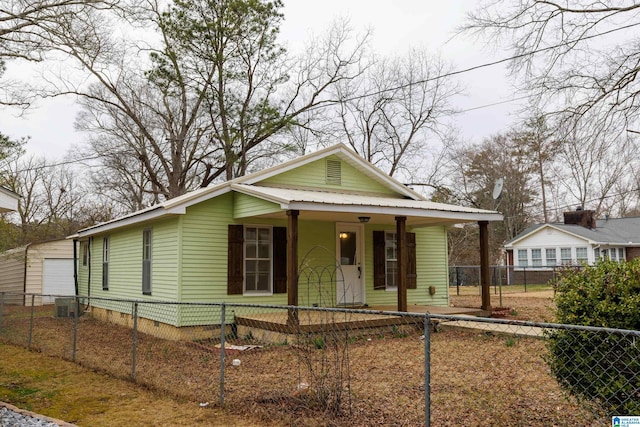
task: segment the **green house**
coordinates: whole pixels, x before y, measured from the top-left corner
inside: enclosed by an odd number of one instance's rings
[[[339,144],[259,172],[195,191],[138,212],[81,230],[73,237],[78,245],[78,295],[94,297],[90,305],[116,311],[130,311],[98,297],[179,302],[224,302],[310,306],[392,306],[402,312],[415,305],[448,306],[447,228],[457,223],[501,220],[502,216],[496,212],[432,202],[380,171],[344,145]],[[192,326],[204,320],[184,316],[177,305],[139,315],[175,327]]]

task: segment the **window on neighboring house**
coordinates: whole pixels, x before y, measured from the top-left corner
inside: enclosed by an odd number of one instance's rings
[[[150,229],[143,230],[142,265],[142,293],[146,295],[151,295],[151,277],[152,255],[152,230]]]
[[[525,249],[518,249],[518,266],[523,267],[529,266],[528,265],[528,257],[527,250]]]
[[[615,261],[619,260],[618,259],[617,252],[617,248],[610,248],[609,251],[609,256],[610,260]]]
[[[110,239],[108,235],[103,238],[103,244],[102,281],[102,290],[109,290],[109,267],[110,245]]]
[[[385,281],[387,289],[397,289],[397,256],[396,233],[392,232],[385,232]]]
[[[622,248],[618,248],[618,257],[619,261],[621,261],[625,260],[624,248],[620,247]]]
[[[532,266],[535,267],[541,267],[542,265],[542,253],[541,249],[537,248],[531,250],[532,262]]]
[[[609,253],[607,249],[603,249],[605,250],[601,250],[601,259],[607,261],[605,260],[609,260]]]
[[[584,247],[577,247],[576,250],[576,258],[579,263],[587,263],[588,261],[588,248]]]
[[[271,227],[246,226],[244,232],[244,249],[245,255],[244,284],[244,292],[249,293],[269,293],[272,291],[271,270]]]
[[[600,249],[598,248],[594,248],[594,263],[598,263],[596,262],[600,261]]]
[[[563,265],[567,265],[572,264],[571,248],[561,248],[561,264]]]
[[[557,265],[556,254],[556,248],[547,248],[545,253],[546,257],[546,266],[549,267],[554,267]]]
[[[84,241],[85,242],[81,242],[81,252],[82,262],[82,266],[86,267],[88,264],[88,242]]]

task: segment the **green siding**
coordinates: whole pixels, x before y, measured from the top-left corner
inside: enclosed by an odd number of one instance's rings
[[[400,197],[396,192],[365,175],[336,156],[331,156],[310,163],[269,178],[256,184],[279,185],[290,185],[294,184],[303,187],[307,187],[325,189],[329,189],[339,191],[354,191],[383,194],[387,195]],[[326,184],[326,159],[341,162],[341,185]]]
[[[334,306],[336,302],[336,284],[335,280],[336,274],[336,234],[335,222],[321,222],[299,221],[299,243],[298,260],[300,269],[298,301],[299,305],[310,306],[317,304],[321,306]]]
[[[182,289],[180,301],[189,302],[213,302],[234,300],[238,302],[243,301],[242,295],[227,298],[227,241],[228,225],[234,223],[232,215],[233,211],[233,194],[228,193],[215,198],[187,208],[187,212],[182,221],[182,278],[181,285]]]
[[[178,256],[177,227],[178,219],[174,218],[115,231],[111,233],[94,237],[91,249],[91,287],[90,292],[85,286],[81,286],[81,294],[93,297],[118,298],[142,300],[160,300],[175,301],[177,297],[177,262]],[[143,230],[149,228],[153,229],[152,252],[152,295],[142,295],[142,238]],[[141,306],[139,314],[144,317],[176,325],[177,306],[149,306]],[[110,238],[109,283],[109,290],[102,290],[102,252],[103,238],[107,234]],[[92,300],[92,305],[124,313],[131,314],[132,310],[131,304],[126,303]],[[85,284],[88,276],[88,270],[81,269],[79,277]]]
[[[234,193],[234,207],[233,218],[242,218],[272,213],[281,211],[280,205],[254,197],[240,193]]]
[[[408,300],[410,304],[422,304],[447,307],[449,306],[448,285],[448,267],[447,232],[444,226],[432,227],[420,228],[413,231],[416,233],[416,256],[418,285],[418,289],[408,291]],[[435,286],[436,292],[433,296],[429,295],[428,287]]]
[[[423,228],[407,229],[416,234],[416,255],[417,289],[408,289],[407,294],[408,305],[425,305],[448,306],[448,277],[446,229],[440,226]],[[369,305],[397,305],[397,291],[373,290],[373,230],[395,231],[395,227],[382,227],[374,225],[369,225],[365,227],[366,301]],[[429,286],[436,286],[436,292],[433,296],[429,295]]]

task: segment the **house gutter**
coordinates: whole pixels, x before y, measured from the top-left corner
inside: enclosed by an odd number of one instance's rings
[[[27,305],[26,304],[26,289],[27,269],[28,253],[28,249],[32,243],[28,243],[25,247],[24,258],[23,280],[23,306]]]
[[[74,280],[75,296],[77,297],[79,292],[78,279],[78,272],[77,251],[77,247],[78,239],[74,237],[73,242],[73,260],[74,276]]]

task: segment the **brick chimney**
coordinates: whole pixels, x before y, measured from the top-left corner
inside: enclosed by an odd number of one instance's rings
[[[596,224],[595,211],[591,210],[584,210],[580,207],[574,211],[564,212],[564,224],[571,225],[579,225],[591,229],[596,229]]]

